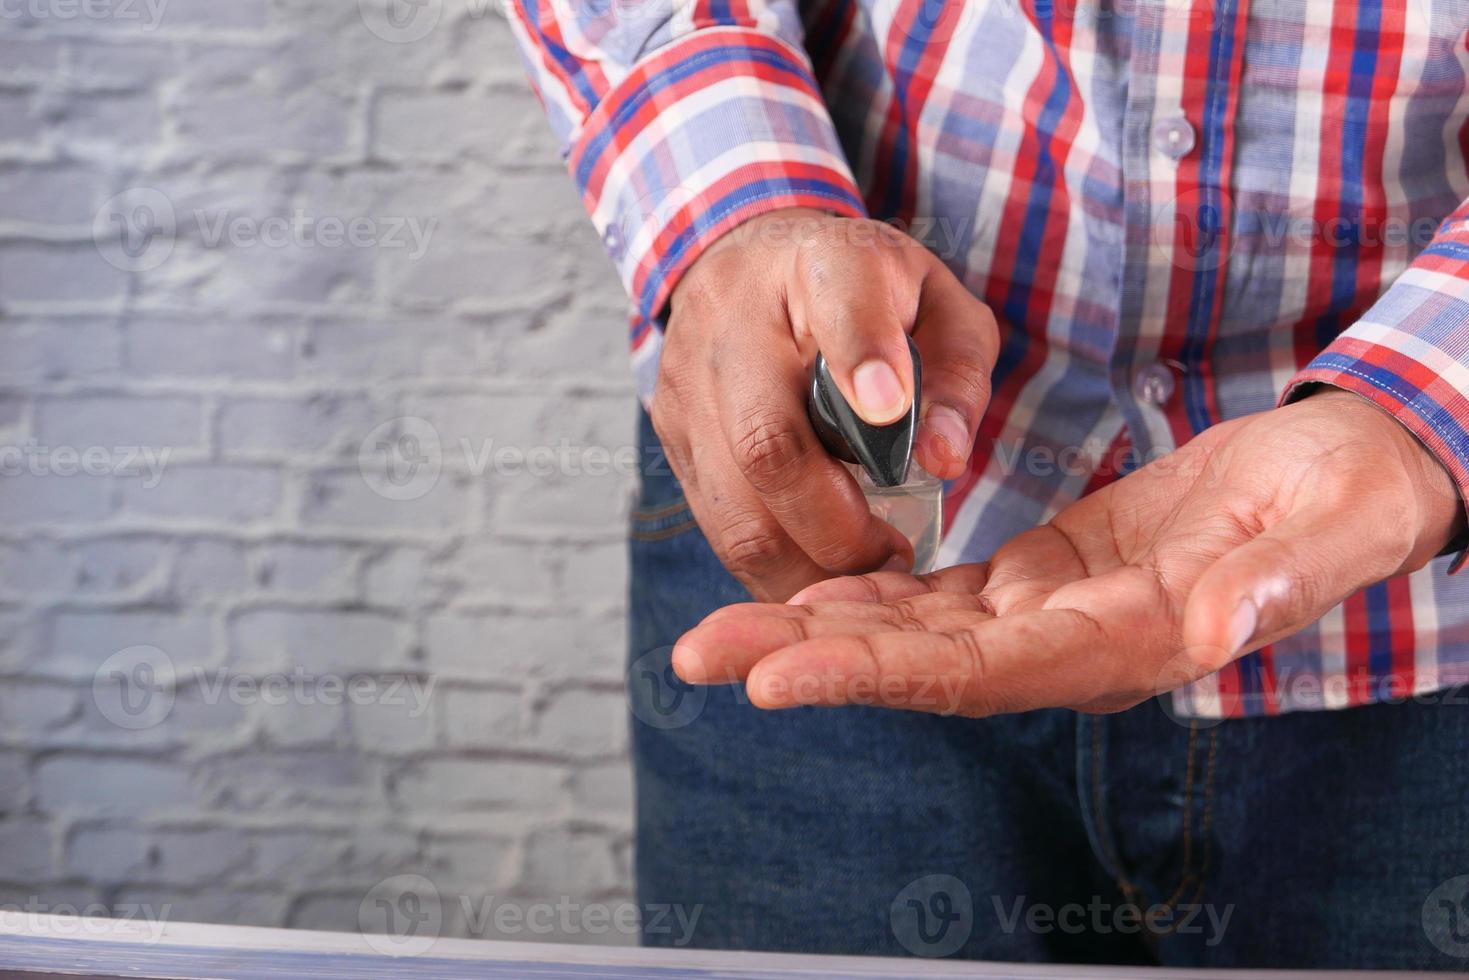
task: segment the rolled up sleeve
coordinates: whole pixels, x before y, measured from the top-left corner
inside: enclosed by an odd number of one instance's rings
[[[1431,243],[1368,311],[1307,364],[1287,385],[1281,400],[1282,405],[1303,396],[1313,385],[1324,384],[1352,391],[1374,402],[1412,431],[1450,474],[1463,501],[1469,500],[1469,205],[1468,201],[1442,223]],[[1455,543],[1454,571],[1463,565],[1465,541]]]
[[[587,210],[633,302],[636,322],[656,323],[683,271],[723,233],[758,214],[786,207],[812,207],[851,217],[866,213],[801,43],[794,3],[743,6],[739,17],[694,3],[595,4],[599,13],[588,21],[587,5],[564,5],[553,0],[518,0],[510,5],[511,20],[534,85],[562,142],[566,161]]]

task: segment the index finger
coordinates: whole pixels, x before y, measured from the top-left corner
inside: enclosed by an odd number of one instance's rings
[[[767,343],[748,330],[731,339],[728,360],[743,367],[739,377],[729,379],[718,394],[721,420],[730,451],[745,478],[792,540],[820,567],[836,573],[864,572],[881,567],[895,556],[911,567],[912,546],[893,528],[873,515],[853,476],[823,449],[805,413],[805,372],[792,342],[773,357]]]

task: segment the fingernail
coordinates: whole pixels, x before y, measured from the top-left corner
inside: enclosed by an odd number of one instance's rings
[[[1228,634],[1231,654],[1239,655],[1254,636],[1258,625],[1258,611],[1253,599],[1246,598],[1241,601],[1231,616]]]
[[[968,426],[963,416],[956,410],[946,405],[934,404],[928,410],[924,418],[924,424],[946,444],[952,456],[961,461],[967,458],[968,438]]]
[[[863,419],[871,424],[884,424],[892,422],[902,415],[907,406],[907,397],[895,372],[887,363],[879,360],[869,360],[858,366],[853,375],[853,382],[857,403],[856,408]]]
[[[702,659],[695,651],[685,644],[676,644],[671,656],[671,661],[675,674],[684,682],[690,684],[698,684],[706,682],[708,678]]]

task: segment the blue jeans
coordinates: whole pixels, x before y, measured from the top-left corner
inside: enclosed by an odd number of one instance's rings
[[[749,596],[722,567],[698,529],[643,417],[645,476],[633,526],[629,689],[636,775],[638,888],[643,906],[677,906],[693,933],[649,918],[644,942],[716,948],[1174,966],[1469,969],[1469,698],[1462,689],[1407,703],[1213,723],[1177,722],[1155,701],[1106,717],[1055,710],[976,720],[867,708],[758,711],[737,687],[691,688],[673,678],[668,661],[672,643],[707,613]]]

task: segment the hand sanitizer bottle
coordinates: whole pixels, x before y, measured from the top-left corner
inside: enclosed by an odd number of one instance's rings
[[[931,570],[937,553],[942,523],[943,483],[912,460],[921,394],[921,365],[918,351],[910,337],[908,343],[913,366],[914,398],[907,415],[885,426],[869,425],[851,408],[831,377],[825,355],[818,354],[808,395],[808,414],[824,448],[851,469],[874,514],[899,530],[913,544],[915,575]]]

